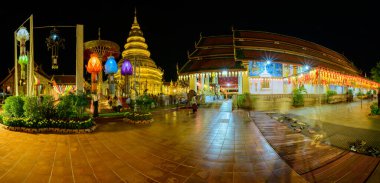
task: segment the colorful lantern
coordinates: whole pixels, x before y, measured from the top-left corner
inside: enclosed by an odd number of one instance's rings
[[[91,72],[92,89],[93,93],[96,89],[96,81],[97,73],[99,73],[102,69],[102,65],[100,60],[99,59],[97,54],[96,53],[92,53],[90,58],[86,67],[87,70],[90,74]]]
[[[29,34],[26,28],[22,26],[22,28],[21,26],[16,34],[16,38],[20,43],[20,54],[18,62],[21,66],[21,79],[24,80],[25,78],[25,65],[27,65],[29,60],[26,51],[26,47],[25,42],[29,40]]]
[[[113,56],[109,56],[106,62],[105,67],[105,73],[108,74],[114,74],[118,71],[118,67],[115,59]]]
[[[133,69],[132,65],[128,59],[125,59],[123,63],[122,62],[121,70],[121,74],[125,76],[126,75],[132,75],[133,73]]]
[[[130,94],[129,89],[130,91],[129,75],[132,75],[133,73],[133,67],[131,63],[128,59],[125,59],[123,63],[122,62],[121,70],[121,74],[125,76],[125,91],[128,96]]]
[[[117,64],[115,58],[113,56],[109,56],[106,62],[105,67],[105,73],[108,74],[109,80],[109,87],[111,95],[114,95],[115,91],[114,76],[114,75],[118,70]]]

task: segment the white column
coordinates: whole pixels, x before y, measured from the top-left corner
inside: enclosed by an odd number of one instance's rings
[[[33,15],[31,15],[30,20],[30,55],[29,70],[27,90],[27,96],[32,96],[33,94],[33,90],[34,72],[34,33],[33,28],[34,30],[33,23]]]
[[[238,72],[238,93],[241,94],[242,94],[243,89],[242,86],[242,73],[240,72]]]
[[[84,88],[84,81],[83,74],[84,64],[83,55],[84,50],[83,41],[83,25],[77,24],[76,29],[76,85],[77,89],[76,92],[78,95],[78,92],[83,92]]]
[[[204,78],[205,80],[204,74],[201,74],[200,77],[200,90],[202,91],[204,89]],[[203,93],[204,92],[202,92],[202,93]]]
[[[205,89],[209,90],[210,88],[209,80],[209,76],[210,75],[206,74],[205,81],[205,86],[207,86],[207,88]]]
[[[18,61],[17,56],[18,52],[17,51],[17,29],[14,33],[14,63],[15,61],[14,70],[14,85],[13,92],[12,94],[17,96],[19,95],[18,88],[18,66],[17,59]]]

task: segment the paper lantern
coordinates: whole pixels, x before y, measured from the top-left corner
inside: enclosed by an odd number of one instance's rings
[[[132,75],[133,73],[133,68],[129,60],[127,59],[126,58],[122,64],[121,69],[121,74],[125,76],[126,75]]]
[[[106,62],[105,67],[105,73],[108,74],[115,74],[118,70],[117,64],[115,58],[113,56],[109,56]]]

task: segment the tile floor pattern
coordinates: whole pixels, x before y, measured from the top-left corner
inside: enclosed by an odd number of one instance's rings
[[[14,132],[0,129],[0,182],[123,182],[218,182],[306,182],[303,178],[290,168],[277,154],[267,142],[249,117],[246,111],[230,111],[229,102],[224,102],[220,110],[208,108],[200,108],[196,114],[191,114],[189,109],[159,111],[154,113],[154,122],[150,125],[143,126],[128,124],[119,119],[99,120],[99,126],[96,132],[89,134],[33,134]]]

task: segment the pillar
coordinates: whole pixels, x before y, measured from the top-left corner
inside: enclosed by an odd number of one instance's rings
[[[242,80],[243,82],[242,74],[243,73],[239,71],[238,74],[238,93],[241,94],[243,93],[243,86],[242,88],[243,85]]]
[[[193,76],[189,76],[189,86],[190,90],[192,90],[196,91],[197,87],[196,82],[196,77],[194,74]]]
[[[202,74],[200,76],[200,87],[199,88],[201,93],[203,93],[204,86],[204,82],[205,76],[206,75]]]
[[[83,25],[77,24],[76,29],[76,89],[77,87],[76,93],[83,92],[84,88],[84,80],[83,76],[84,62],[83,57],[84,53],[83,52],[84,48],[83,43]]]
[[[205,81],[204,85],[207,86],[205,89],[210,90],[209,77],[209,76],[210,75],[206,74]]]

